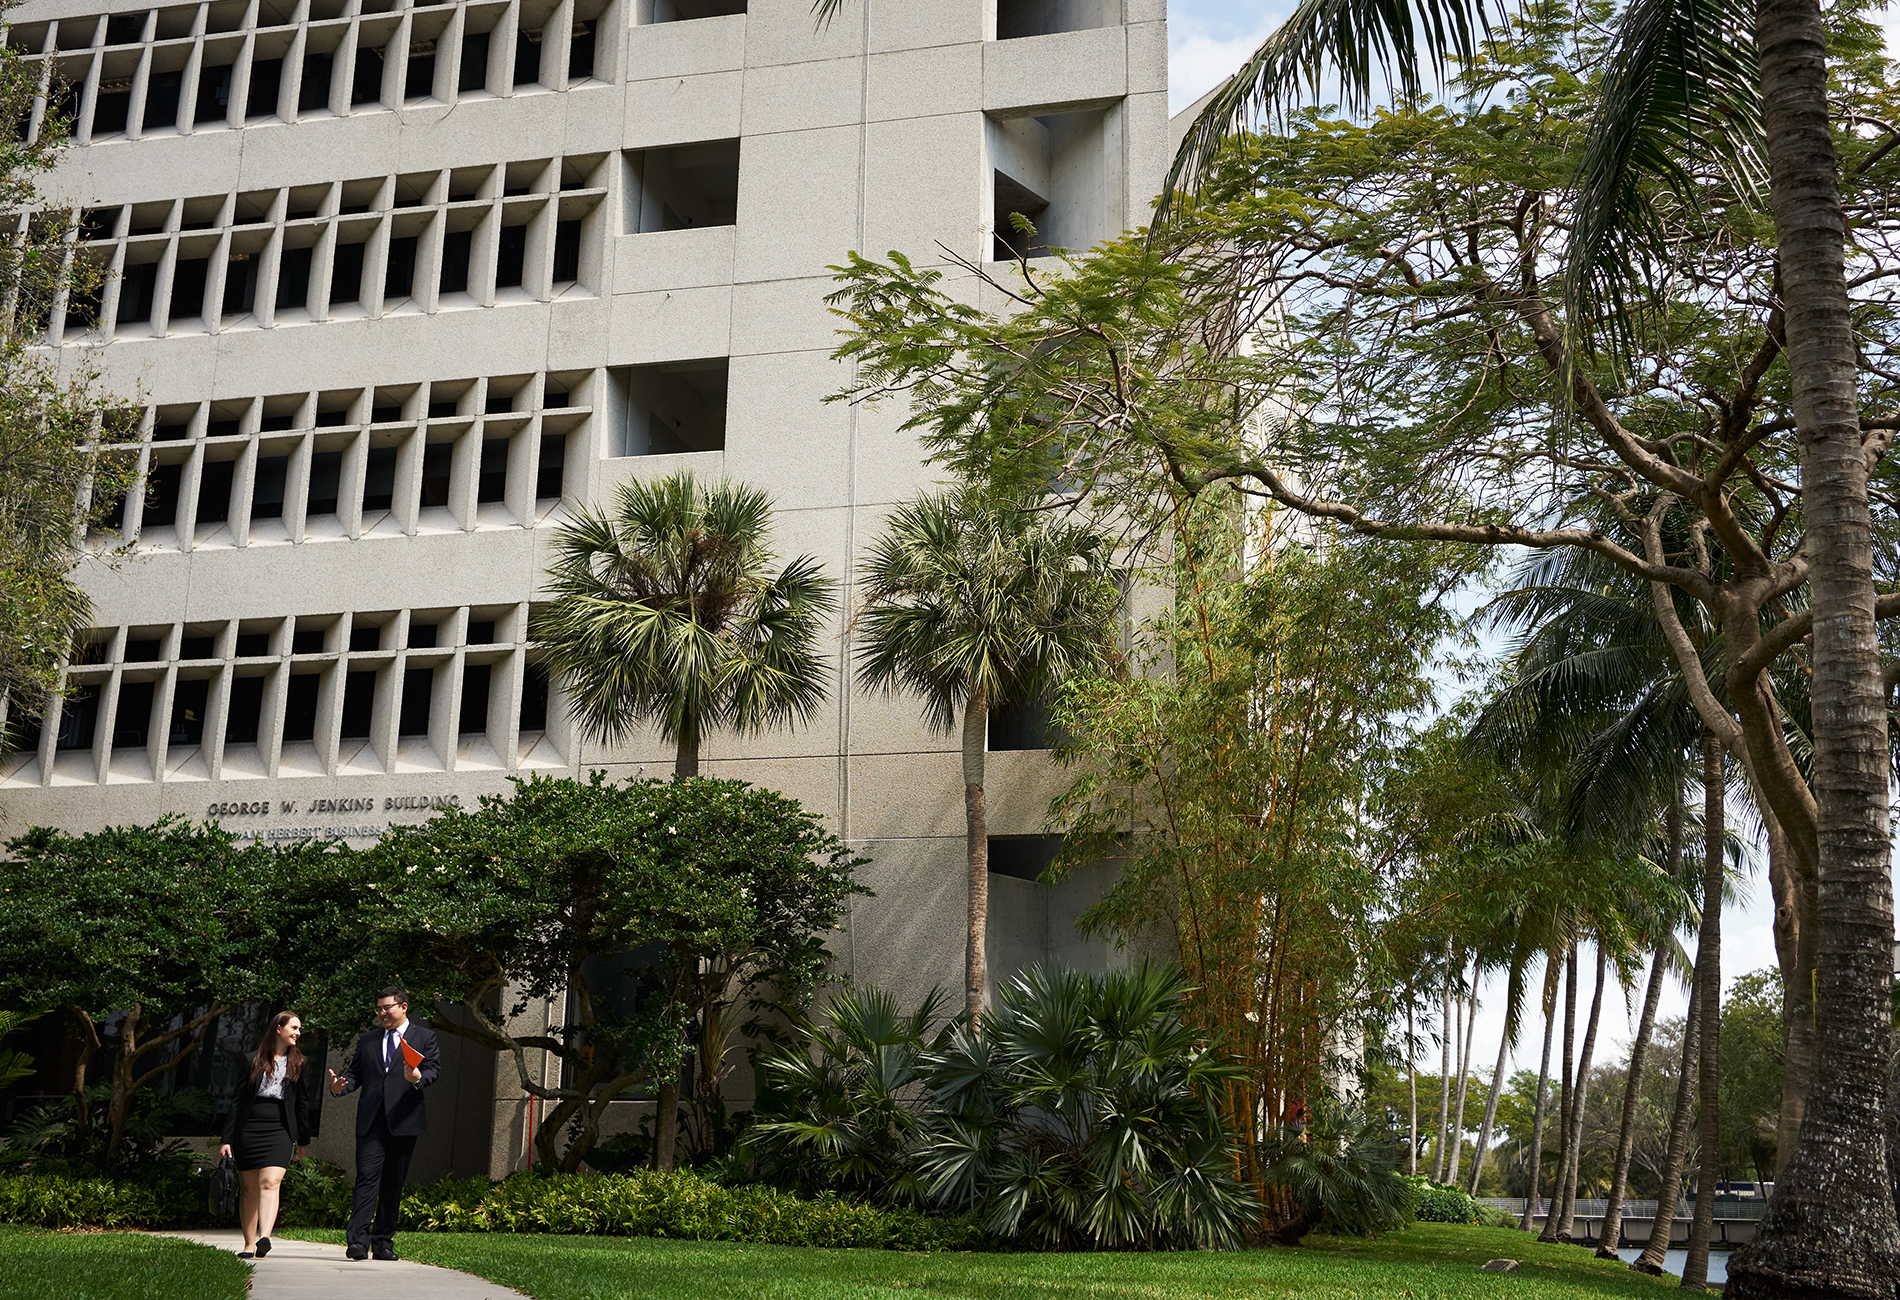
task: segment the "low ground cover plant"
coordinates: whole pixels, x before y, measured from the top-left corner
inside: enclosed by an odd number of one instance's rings
[[[0,1224],[0,1291],[10,1300],[244,1300],[248,1293],[250,1269],[230,1252],[186,1241],[125,1233],[79,1233],[43,1231]]]
[[[1413,1213],[1415,1220],[1422,1222],[1465,1224],[1481,1224],[1484,1220],[1483,1205],[1468,1194],[1453,1186],[1434,1182],[1421,1174],[1405,1179],[1414,1189],[1415,1198]]]

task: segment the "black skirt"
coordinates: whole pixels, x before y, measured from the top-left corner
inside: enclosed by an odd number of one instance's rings
[[[292,1163],[293,1144],[287,1105],[280,1099],[258,1097],[248,1106],[232,1145],[234,1166],[239,1172],[270,1167],[286,1168]]]

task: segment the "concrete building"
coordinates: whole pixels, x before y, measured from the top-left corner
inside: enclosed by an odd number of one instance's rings
[[[78,830],[178,813],[273,837],[338,834],[359,843],[436,806],[503,789],[511,772],[667,771],[671,751],[656,739],[608,751],[576,735],[526,640],[551,525],[629,478],[686,469],[759,483],[776,494],[781,553],[813,552],[842,578],[888,508],[931,476],[893,413],[821,401],[841,386],[827,268],[851,251],[1008,256],[1010,210],[1032,215],[1044,244],[1080,247],[1144,219],[1167,154],[1165,0],[847,0],[835,22],[816,28],[807,0],[145,0],[28,0],[10,13],[9,47],[55,72],[75,139],[49,186],[85,213],[75,253],[112,271],[99,303],[53,313],[48,346],[139,401],[147,487],[122,508],[127,555],[84,565],[98,624],[69,669],[74,689],[22,751],[0,761],[0,812],[11,830],[36,822]],[[705,770],[779,787],[823,813],[874,862],[837,948],[841,969],[907,995],[959,985],[965,893],[957,738],[929,733],[914,703],[837,690],[819,725],[758,738],[709,737]],[[1052,951],[1099,965],[1109,954],[1073,936],[1081,896],[1032,885],[1051,774],[1047,757],[998,732],[990,786],[1001,883],[993,889],[994,962],[1004,973]],[[524,1108],[482,1054],[462,1052],[416,1173],[504,1171],[521,1163]],[[346,1126],[331,1126],[330,1155],[347,1156]]]

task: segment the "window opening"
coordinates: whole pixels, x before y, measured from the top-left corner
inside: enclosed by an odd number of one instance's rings
[[[417,236],[405,236],[390,240],[384,287],[385,298],[394,301],[409,297],[413,290],[413,281],[417,248]]]
[[[429,729],[434,668],[410,668],[403,672],[403,694],[400,710],[398,736],[427,735]]]
[[[422,467],[420,505],[425,508],[445,507],[449,504],[453,450],[453,444],[446,442],[425,444]]]
[[[522,695],[518,719],[520,731],[546,731],[549,698],[549,683],[545,668],[540,663],[531,661],[525,665]]]
[[[264,689],[267,680],[259,675],[233,678],[229,700],[225,733],[225,744],[256,744],[259,738]]]
[[[147,94],[142,123],[142,130],[176,127],[182,81],[182,71],[152,72],[148,77]]]
[[[155,261],[125,267],[122,276],[116,321],[120,324],[146,323],[151,319],[158,267]]]
[[[575,282],[578,278],[582,222],[578,219],[558,221],[555,232],[553,266],[553,279],[556,284]]]
[[[523,30],[518,31],[514,55],[513,83],[516,87],[538,83],[540,68],[541,36],[539,31],[531,32]]]
[[[380,625],[359,622],[352,625],[349,640],[349,649],[353,652],[373,652],[380,648],[382,629]]]
[[[376,674],[373,670],[346,673],[340,732],[341,739],[363,739],[369,736],[372,722]]]
[[[235,639],[234,655],[241,658],[265,656],[270,653],[269,647],[270,635],[264,631],[252,633],[239,633]]]
[[[733,139],[686,144],[631,152],[627,155],[632,180],[628,227],[629,234],[735,224],[741,142]]]
[[[291,675],[286,684],[286,708],[283,739],[287,742],[307,742],[314,739],[319,695],[320,675],[316,673],[297,673]],[[321,633],[317,633],[319,644],[320,649]]]
[[[1015,39],[1120,25],[1122,21],[1120,0],[996,0],[997,39]]]
[[[542,435],[536,482],[536,499],[557,499],[564,495],[564,467],[566,435]]]
[[[209,258],[179,258],[175,264],[168,313],[173,321],[202,316],[209,264]]]
[[[272,117],[277,113],[281,87],[283,59],[254,60],[251,69],[246,109],[246,121]]]
[[[478,504],[497,503],[505,501],[509,448],[509,439],[485,439],[481,445],[481,453],[478,476],[477,495]]]
[[[356,106],[378,102],[381,98],[384,69],[383,55],[375,50],[358,46],[352,76],[351,105]]]
[[[310,246],[282,248],[276,292],[276,305],[277,309],[304,308],[307,304],[313,250]]]
[[[495,640],[495,620],[471,620],[467,626],[466,644],[472,646],[493,644]]]
[[[288,466],[288,456],[258,457],[256,464],[251,515],[253,519],[282,518]]]
[[[131,79],[100,81],[95,100],[92,133],[95,137],[125,132],[128,122],[131,94]]]
[[[328,108],[335,55],[333,51],[308,53],[304,56],[298,106],[300,112],[322,111]]]
[[[619,456],[663,455],[720,450],[724,448],[729,363],[723,359],[627,368],[615,378],[625,399],[625,419],[617,452]]]
[[[433,41],[411,47],[406,73],[405,94],[407,98],[427,98],[432,94],[435,69],[435,46]]]
[[[155,689],[155,683],[151,681],[122,681],[119,690],[113,729],[113,748],[139,748],[145,746],[149,740]]]
[[[181,638],[179,656],[181,660],[190,660],[211,659],[214,654],[214,638],[209,635],[186,635]]]
[[[150,527],[167,527],[175,525],[184,469],[183,463],[161,463],[152,467],[146,477],[143,516],[143,525]]]
[[[464,668],[458,724],[458,732],[463,735],[482,734],[487,731],[491,667],[486,664],[468,664]]]
[[[362,506],[364,512],[391,510],[397,462],[397,450],[394,446],[369,449],[365,470]]]
[[[523,286],[528,227],[524,225],[502,226],[499,232],[496,282],[497,288],[517,288]]]
[[[227,319],[250,313],[254,309],[257,275],[257,258],[250,254],[233,252],[229,256],[223,293],[222,312]]]
[[[458,74],[458,94],[485,90],[491,38],[488,32],[465,34],[462,41]]]
[[[469,278],[469,265],[472,248],[472,230],[446,232],[444,239],[439,285],[441,293],[467,293]]]
[[[570,40],[569,66],[568,77],[570,82],[585,80],[594,76],[596,41],[595,27],[591,22],[576,22]]]
[[[232,74],[232,64],[201,66],[196,96],[194,117],[196,126],[222,124],[228,116]]]
[[[142,41],[146,14],[142,12],[135,14],[122,14],[109,16],[107,20],[105,44],[111,46],[137,43]]]
[[[366,244],[360,243],[337,243],[334,254],[330,298],[333,303],[354,303],[360,301],[362,276]]]
[[[408,630],[407,649],[427,649],[436,648],[438,641],[438,625],[433,623],[422,623],[412,622]]]
[[[236,462],[232,460],[207,461],[202,467],[197,507],[196,524],[225,523],[229,518],[231,493]]]
[[[340,451],[312,453],[307,498],[307,513],[311,515],[332,515],[337,514],[340,488],[342,455]]]
[[[79,750],[92,748],[97,723],[100,688],[96,685],[86,685],[72,692],[64,699],[55,745],[57,750]]]
[[[156,662],[161,658],[162,644],[159,639],[151,638],[128,639],[125,647],[124,662],[130,663],[147,662]]]
[[[298,628],[293,632],[291,648],[293,654],[321,653],[324,649],[325,641],[325,632],[321,629],[308,629]]]
[[[988,869],[992,873],[1035,882],[1053,861],[1061,848],[1064,838],[1060,835],[990,837],[987,842],[988,856]]]
[[[197,746],[202,745],[210,683],[206,678],[180,679],[175,682],[169,736],[170,744],[180,746]]]

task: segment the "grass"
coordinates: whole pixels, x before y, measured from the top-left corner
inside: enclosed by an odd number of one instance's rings
[[[186,1241],[119,1232],[69,1233],[0,1226],[0,1293],[12,1300],[243,1300],[249,1287],[249,1269],[229,1252]]]
[[[1171,1300],[1184,1297],[1322,1300],[1569,1300],[1590,1297],[1655,1297],[1680,1281],[1648,1279],[1576,1247],[1542,1245],[1516,1230],[1422,1224],[1379,1240],[1313,1236],[1300,1248],[1228,1253],[1138,1254],[912,1254],[870,1250],[832,1250],[640,1238],[464,1233],[403,1234],[397,1244],[404,1257],[467,1271],[544,1300],[876,1300],[925,1295],[951,1300]],[[1524,1266],[1518,1275],[1483,1273],[1478,1266],[1493,1258],[1513,1258]],[[286,1235],[340,1243],[339,1231],[298,1230]]]

